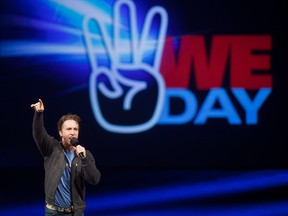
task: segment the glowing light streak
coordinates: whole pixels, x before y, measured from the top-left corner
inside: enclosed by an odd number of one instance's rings
[[[65,45],[63,43],[59,44],[43,42],[43,43],[38,42],[20,41],[2,41],[1,44],[1,57],[17,57],[21,56],[38,55],[62,54],[83,54],[87,53],[83,46],[79,45],[73,45],[69,44]]]
[[[258,172],[250,173],[243,175],[219,179],[209,182],[191,184],[191,183],[177,185],[177,184],[166,186],[162,186],[140,190],[121,193],[115,193],[99,197],[91,198],[88,201],[90,206],[95,208],[98,210],[103,210],[133,207],[137,206],[153,204],[159,204],[167,202],[190,200],[194,200],[219,196],[234,195],[237,193],[242,193],[256,190],[265,189],[271,187],[288,185],[288,171],[270,172],[262,172]]]
[[[101,214],[107,212],[111,215],[118,215],[120,209],[124,215],[189,215],[210,216],[230,216],[279,215],[283,215],[288,214],[288,200],[273,202],[260,202],[243,204],[221,203],[215,206],[208,204],[203,205],[199,207],[192,206],[178,207],[173,206],[173,202],[186,201],[209,198],[213,197],[230,196],[269,189],[275,187],[288,186],[288,172],[283,170],[271,171],[260,171],[236,173],[234,177],[220,177],[214,180],[201,183],[182,183],[148,188],[140,190],[128,190],[115,191],[111,194],[107,193],[101,194],[91,197],[87,197],[87,207],[86,211],[87,215]],[[43,203],[25,204],[27,205],[20,204],[17,206],[1,209],[1,214],[8,216],[12,216],[21,214],[25,215],[34,216],[43,214],[44,208]],[[164,204],[168,202],[171,208],[164,207],[156,209],[148,205]],[[132,207],[139,207],[134,209]]]
[[[72,0],[74,1],[60,0],[51,0],[51,2],[58,3],[56,4],[61,5],[69,9],[82,15],[90,15],[95,17],[102,22],[110,24],[112,24],[112,20],[110,16],[103,12],[104,8],[106,8],[109,6],[103,1],[97,1],[97,7],[95,7],[95,3],[93,4],[87,3],[89,2],[82,1]]]

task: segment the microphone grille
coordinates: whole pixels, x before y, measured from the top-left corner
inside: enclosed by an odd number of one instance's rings
[[[79,142],[77,138],[73,137],[72,137],[70,142],[72,143],[70,144],[76,147],[78,144],[79,146]]]

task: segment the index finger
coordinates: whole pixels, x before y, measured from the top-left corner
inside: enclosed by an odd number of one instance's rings
[[[41,99],[39,99],[40,107],[44,106],[43,105],[43,103]]]

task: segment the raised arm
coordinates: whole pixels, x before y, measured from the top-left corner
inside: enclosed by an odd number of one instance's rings
[[[52,151],[52,146],[53,140],[54,138],[49,135],[48,134],[44,126],[43,113],[44,109],[44,105],[41,99],[39,99],[39,100],[37,103],[31,104],[31,107],[34,108],[35,111],[33,119],[32,130],[32,134],[35,142],[43,157],[49,155]]]
[[[37,103],[31,104],[31,107],[34,108],[35,111],[39,113],[39,112],[43,112],[44,110],[44,105],[41,99],[39,99]]]

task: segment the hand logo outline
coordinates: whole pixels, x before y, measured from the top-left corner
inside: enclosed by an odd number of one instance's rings
[[[150,9],[146,16],[141,37],[138,36],[136,9],[134,3],[130,0],[118,0],[114,6],[114,13],[112,39],[110,39],[109,33],[106,27],[105,23],[98,21],[96,17],[88,16],[84,17],[83,26],[85,40],[90,63],[92,69],[89,80],[89,92],[92,109],[95,117],[100,125],[105,129],[112,132],[121,133],[134,133],[146,131],[156,124],[161,114],[164,103],[165,85],[164,81],[159,71],[168,23],[168,18],[167,13],[164,8],[157,6]],[[131,87],[124,98],[123,105],[123,110],[128,110],[132,109],[132,101],[137,94],[147,88],[147,84],[142,81],[129,79],[119,73],[120,70],[131,71],[142,70],[151,75],[156,80],[158,87],[158,96],[154,112],[151,118],[146,122],[134,125],[119,125],[113,124],[106,120],[101,111],[96,88],[106,97],[112,99],[118,98],[124,94],[121,84]],[[120,26],[118,22],[120,19],[121,9],[124,5],[128,8],[130,19],[130,26],[132,63],[125,63],[121,62],[121,45]],[[110,68],[97,65],[94,55],[94,49],[92,41],[96,36],[89,31],[89,24],[92,21],[96,22],[99,27],[107,54],[111,60]],[[152,66],[143,62],[144,55],[149,39],[149,31],[151,28],[152,22],[156,15],[159,15],[161,19],[158,36],[158,40],[156,44],[154,59]],[[111,85],[109,89],[103,82],[97,83],[97,78],[101,75],[105,75],[109,81]]]

